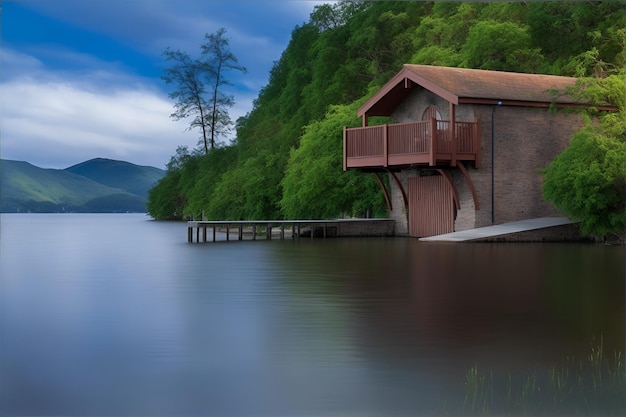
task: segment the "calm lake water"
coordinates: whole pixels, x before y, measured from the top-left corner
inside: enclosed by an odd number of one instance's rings
[[[471,367],[514,378],[547,370],[565,358],[587,358],[592,347],[600,343],[609,356],[624,349],[624,248],[574,244],[460,244],[428,243],[406,238],[284,240],[187,244],[185,223],[154,222],[144,215],[34,214],[5,214],[0,217],[0,416],[383,416],[458,415],[467,396],[466,375]]]

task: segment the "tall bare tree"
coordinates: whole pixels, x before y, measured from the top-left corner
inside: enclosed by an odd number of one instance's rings
[[[229,40],[225,36],[226,30],[222,28],[212,34],[205,34],[205,41],[201,46],[201,53],[199,58],[193,59],[187,53],[167,48],[163,53],[167,61],[171,63],[170,67],[166,68],[162,77],[165,82],[174,86],[174,91],[169,94],[170,98],[176,100],[174,107],[175,111],[169,116],[176,120],[193,117],[189,125],[189,130],[196,128],[200,129],[202,135],[199,141],[203,146],[205,154],[215,148],[219,136],[227,134],[233,123],[227,110],[234,105],[234,97],[225,93],[224,88],[233,85],[225,75],[230,71],[239,71],[246,73],[246,68],[238,64],[238,60],[229,49]]]

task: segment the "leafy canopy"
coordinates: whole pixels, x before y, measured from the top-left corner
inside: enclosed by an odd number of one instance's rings
[[[619,110],[615,112],[601,115],[598,123],[592,123],[590,117],[586,126],[576,132],[568,148],[555,158],[551,164],[544,170],[543,197],[552,202],[569,217],[581,222],[581,230],[584,234],[599,236],[613,234],[624,238],[626,223],[625,203],[626,199],[626,133],[624,105],[625,88],[623,76],[612,76],[605,79],[581,79],[578,84],[579,90],[576,94],[581,98],[603,99],[604,102],[613,103]]]
[[[355,117],[357,108],[356,104],[345,106],[332,106],[323,120],[310,124],[301,139],[299,148],[291,150],[289,162],[282,182],[283,196],[280,205],[287,218],[311,219],[324,218],[335,218],[343,214],[362,217],[367,213],[378,217],[385,216],[385,202],[373,176],[355,171],[342,172],[342,138],[341,134],[343,126],[359,126],[359,120]]]

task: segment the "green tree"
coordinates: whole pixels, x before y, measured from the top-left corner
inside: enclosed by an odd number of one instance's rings
[[[343,172],[342,163],[342,138],[341,133],[343,126],[359,126],[359,119],[355,116],[358,105],[355,103],[348,106],[332,106],[324,119],[309,125],[301,140],[299,149],[292,149],[285,175],[282,181],[283,195],[280,205],[285,217],[293,219],[325,219],[336,218],[343,213],[353,216],[362,216],[368,212],[376,216],[386,216],[386,208],[383,196],[379,186],[372,174],[366,174],[356,171]]]
[[[218,136],[228,133],[232,122],[227,110],[234,105],[234,97],[223,92],[225,87],[233,84],[226,77],[226,72],[236,70],[246,73],[246,68],[239,65],[236,57],[230,52],[229,41],[225,36],[226,30],[222,28],[212,34],[205,34],[205,43],[201,45],[201,53],[200,58],[194,59],[184,52],[167,48],[163,53],[170,64],[165,70],[162,78],[166,83],[174,85],[174,90],[168,96],[176,101],[174,105],[175,110],[171,115],[172,119],[179,120],[192,117],[189,129],[199,128],[202,134],[200,141],[206,154],[215,147]]]
[[[161,220],[182,220],[187,214],[187,207],[189,203],[189,190],[198,171],[198,164],[202,156],[199,151],[190,152],[186,146],[179,146],[175,154],[166,165],[167,169],[166,174],[149,192],[147,207],[147,211],[153,218]]]
[[[528,11],[526,23],[534,45],[540,48],[545,58],[542,72],[576,77],[593,76],[596,69],[593,61],[602,61],[610,67],[624,68],[624,3],[620,1],[586,1],[584,2],[527,2]],[[588,52],[596,49],[592,60]],[[576,63],[570,63],[573,57]]]
[[[526,29],[512,22],[499,22],[488,20],[477,22],[470,30],[466,41],[462,49],[463,66],[470,68],[532,73],[537,71],[543,59],[539,48],[533,48],[531,44],[531,38]]]
[[[187,200],[180,187],[180,170],[168,172],[149,192],[147,205],[146,207],[148,214],[155,219],[162,220],[182,220]]]
[[[236,160],[237,154],[237,148],[234,146],[225,146],[216,148],[209,153],[198,158],[196,170],[186,170],[186,175],[182,176],[181,181],[185,184],[184,188],[185,192],[188,196],[188,203],[184,211],[184,215],[196,218],[206,218],[219,221],[220,217],[208,212],[209,204],[216,196],[216,189],[223,175],[230,171]]]
[[[623,76],[610,76],[605,79],[581,79],[578,84],[579,91],[570,91],[571,94],[595,103],[610,102],[618,108],[617,112],[600,115],[599,123],[592,123],[590,117],[586,126],[575,133],[568,148],[556,157],[544,172],[543,196],[573,220],[580,221],[582,234],[599,236],[613,234],[619,236],[623,241],[626,228],[625,202],[626,198],[626,157],[624,97],[625,93]]]

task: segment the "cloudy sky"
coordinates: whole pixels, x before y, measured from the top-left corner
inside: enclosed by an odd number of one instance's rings
[[[270,69],[286,47],[294,28],[306,22],[315,5],[322,2],[305,0],[1,0],[0,83],[0,158],[22,160],[44,168],[65,168],[95,157],[116,159],[163,168],[178,145],[196,146],[200,132],[186,130],[187,122],[171,120],[173,101],[167,97],[170,88],[160,79],[165,63],[161,53],[168,47],[184,51],[193,56],[197,55],[205,33],[212,33],[223,27],[230,42],[230,49],[249,72],[244,76],[234,72],[228,77],[236,86],[233,92],[236,103],[230,112],[233,121],[249,112],[260,88],[267,84]]]

